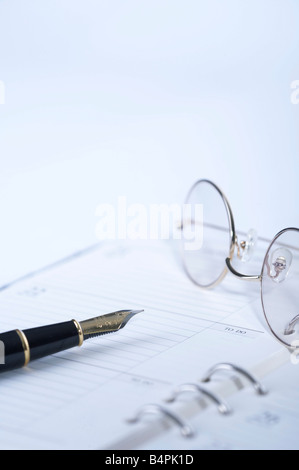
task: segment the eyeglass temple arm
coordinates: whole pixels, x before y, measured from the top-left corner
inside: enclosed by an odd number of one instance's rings
[[[290,321],[285,330],[284,335],[291,335],[295,333],[295,329],[294,328],[299,322],[299,315],[297,315]]]
[[[227,267],[232,274],[242,280],[253,281],[260,281],[261,279],[261,275],[245,275],[240,273],[233,268],[231,264],[231,259],[227,257],[226,262]]]

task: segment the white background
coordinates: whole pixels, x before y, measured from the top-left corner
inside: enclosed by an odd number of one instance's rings
[[[5,104],[0,106],[0,282],[37,268],[95,242],[96,208],[99,203],[116,203],[118,196],[127,196],[129,203],[178,203],[182,201],[190,185],[199,178],[208,177],[220,185],[230,200],[238,227],[245,230],[254,227],[262,234],[270,237],[286,226],[299,226],[299,157],[299,106],[291,103],[291,83],[299,78],[299,2],[295,0],[149,0],[0,0],[0,78],[6,86]]]

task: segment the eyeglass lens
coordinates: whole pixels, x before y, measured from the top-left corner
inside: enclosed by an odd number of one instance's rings
[[[223,275],[226,271],[225,259],[229,256],[231,243],[231,233],[230,220],[226,204],[219,190],[210,182],[206,180],[201,180],[192,187],[187,198],[185,205],[188,209],[183,219],[183,237],[184,263],[186,271],[190,278],[198,285],[202,287],[209,287],[216,283]],[[186,243],[190,238],[190,231],[194,234],[195,238],[192,244]],[[197,230],[201,226],[203,230]],[[198,210],[201,206],[202,210]]]
[[[274,240],[270,246],[266,254],[263,266],[262,275],[262,300],[265,317],[274,335],[288,346],[299,347],[299,229],[288,229],[281,232]]]

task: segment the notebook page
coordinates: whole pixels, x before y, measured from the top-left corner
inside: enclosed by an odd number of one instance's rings
[[[275,340],[266,333],[256,317],[260,307],[258,286],[245,286],[230,275],[218,290],[204,292],[190,282],[181,268],[172,244],[160,242],[143,243],[105,244],[98,249],[15,284],[0,293],[1,331],[18,328],[22,329],[73,319],[81,320],[125,308],[145,308],[144,312],[133,318],[126,328],[117,333],[90,340],[78,348],[31,363],[27,368],[1,375],[0,428],[0,447],[5,448],[105,448],[132,429],[125,421],[144,403],[160,401],[171,387],[194,376],[194,369],[205,370],[212,362],[240,360],[244,366],[251,366],[280,347]]]

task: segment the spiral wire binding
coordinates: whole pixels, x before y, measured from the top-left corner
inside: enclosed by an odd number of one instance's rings
[[[165,407],[158,404],[147,404],[139,410],[135,417],[127,420],[130,423],[136,423],[140,421],[145,414],[156,414],[161,415],[176,424],[180,429],[181,433],[184,438],[193,437],[195,434],[191,426],[186,422],[177,414]],[[165,400],[168,403],[172,403],[176,401],[179,395],[185,392],[194,392],[207,398],[217,405],[218,410],[221,415],[227,415],[231,413],[231,407],[220,397],[203,386],[196,383],[188,383],[186,384],[181,384],[173,393],[170,397]],[[212,376],[220,371],[233,372],[246,378],[252,385],[254,389],[259,396],[265,396],[268,392],[264,386],[258,381],[258,379],[245,369],[234,364],[228,363],[219,363],[212,367],[200,381],[206,383],[211,381]]]
[[[165,400],[167,401],[165,402],[172,403],[175,401],[179,395],[185,392],[196,392],[200,396],[202,395],[208,398],[217,405],[219,413],[226,415],[231,413],[231,409],[229,405],[216,394],[208,390],[202,386],[198,384],[194,383],[188,384],[183,384],[178,387],[174,392],[172,396]]]
[[[129,419],[128,422],[133,423],[139,422],[143,415],[148,414],[159,414],[167,418],[176,424],[180,429],[183,437],[193,437],[194,433],[191,427],[188,423],[186,423],[177,415],[171,411],[157,404],[148,404],[143,407],[137,414],[134,418]]]
[[[266,395],[268,392],[262,384],[258,381],[256,377],[255,377],[245,369],[233,364],[229,363],[219,363],[212,367],[202,379],[201,381],[205,383],[209,382],[214,374],[220,371],[226,371],[230,372],[232,371],[244,377],[249,380],[249,381],[253,386],[258,395]]]

